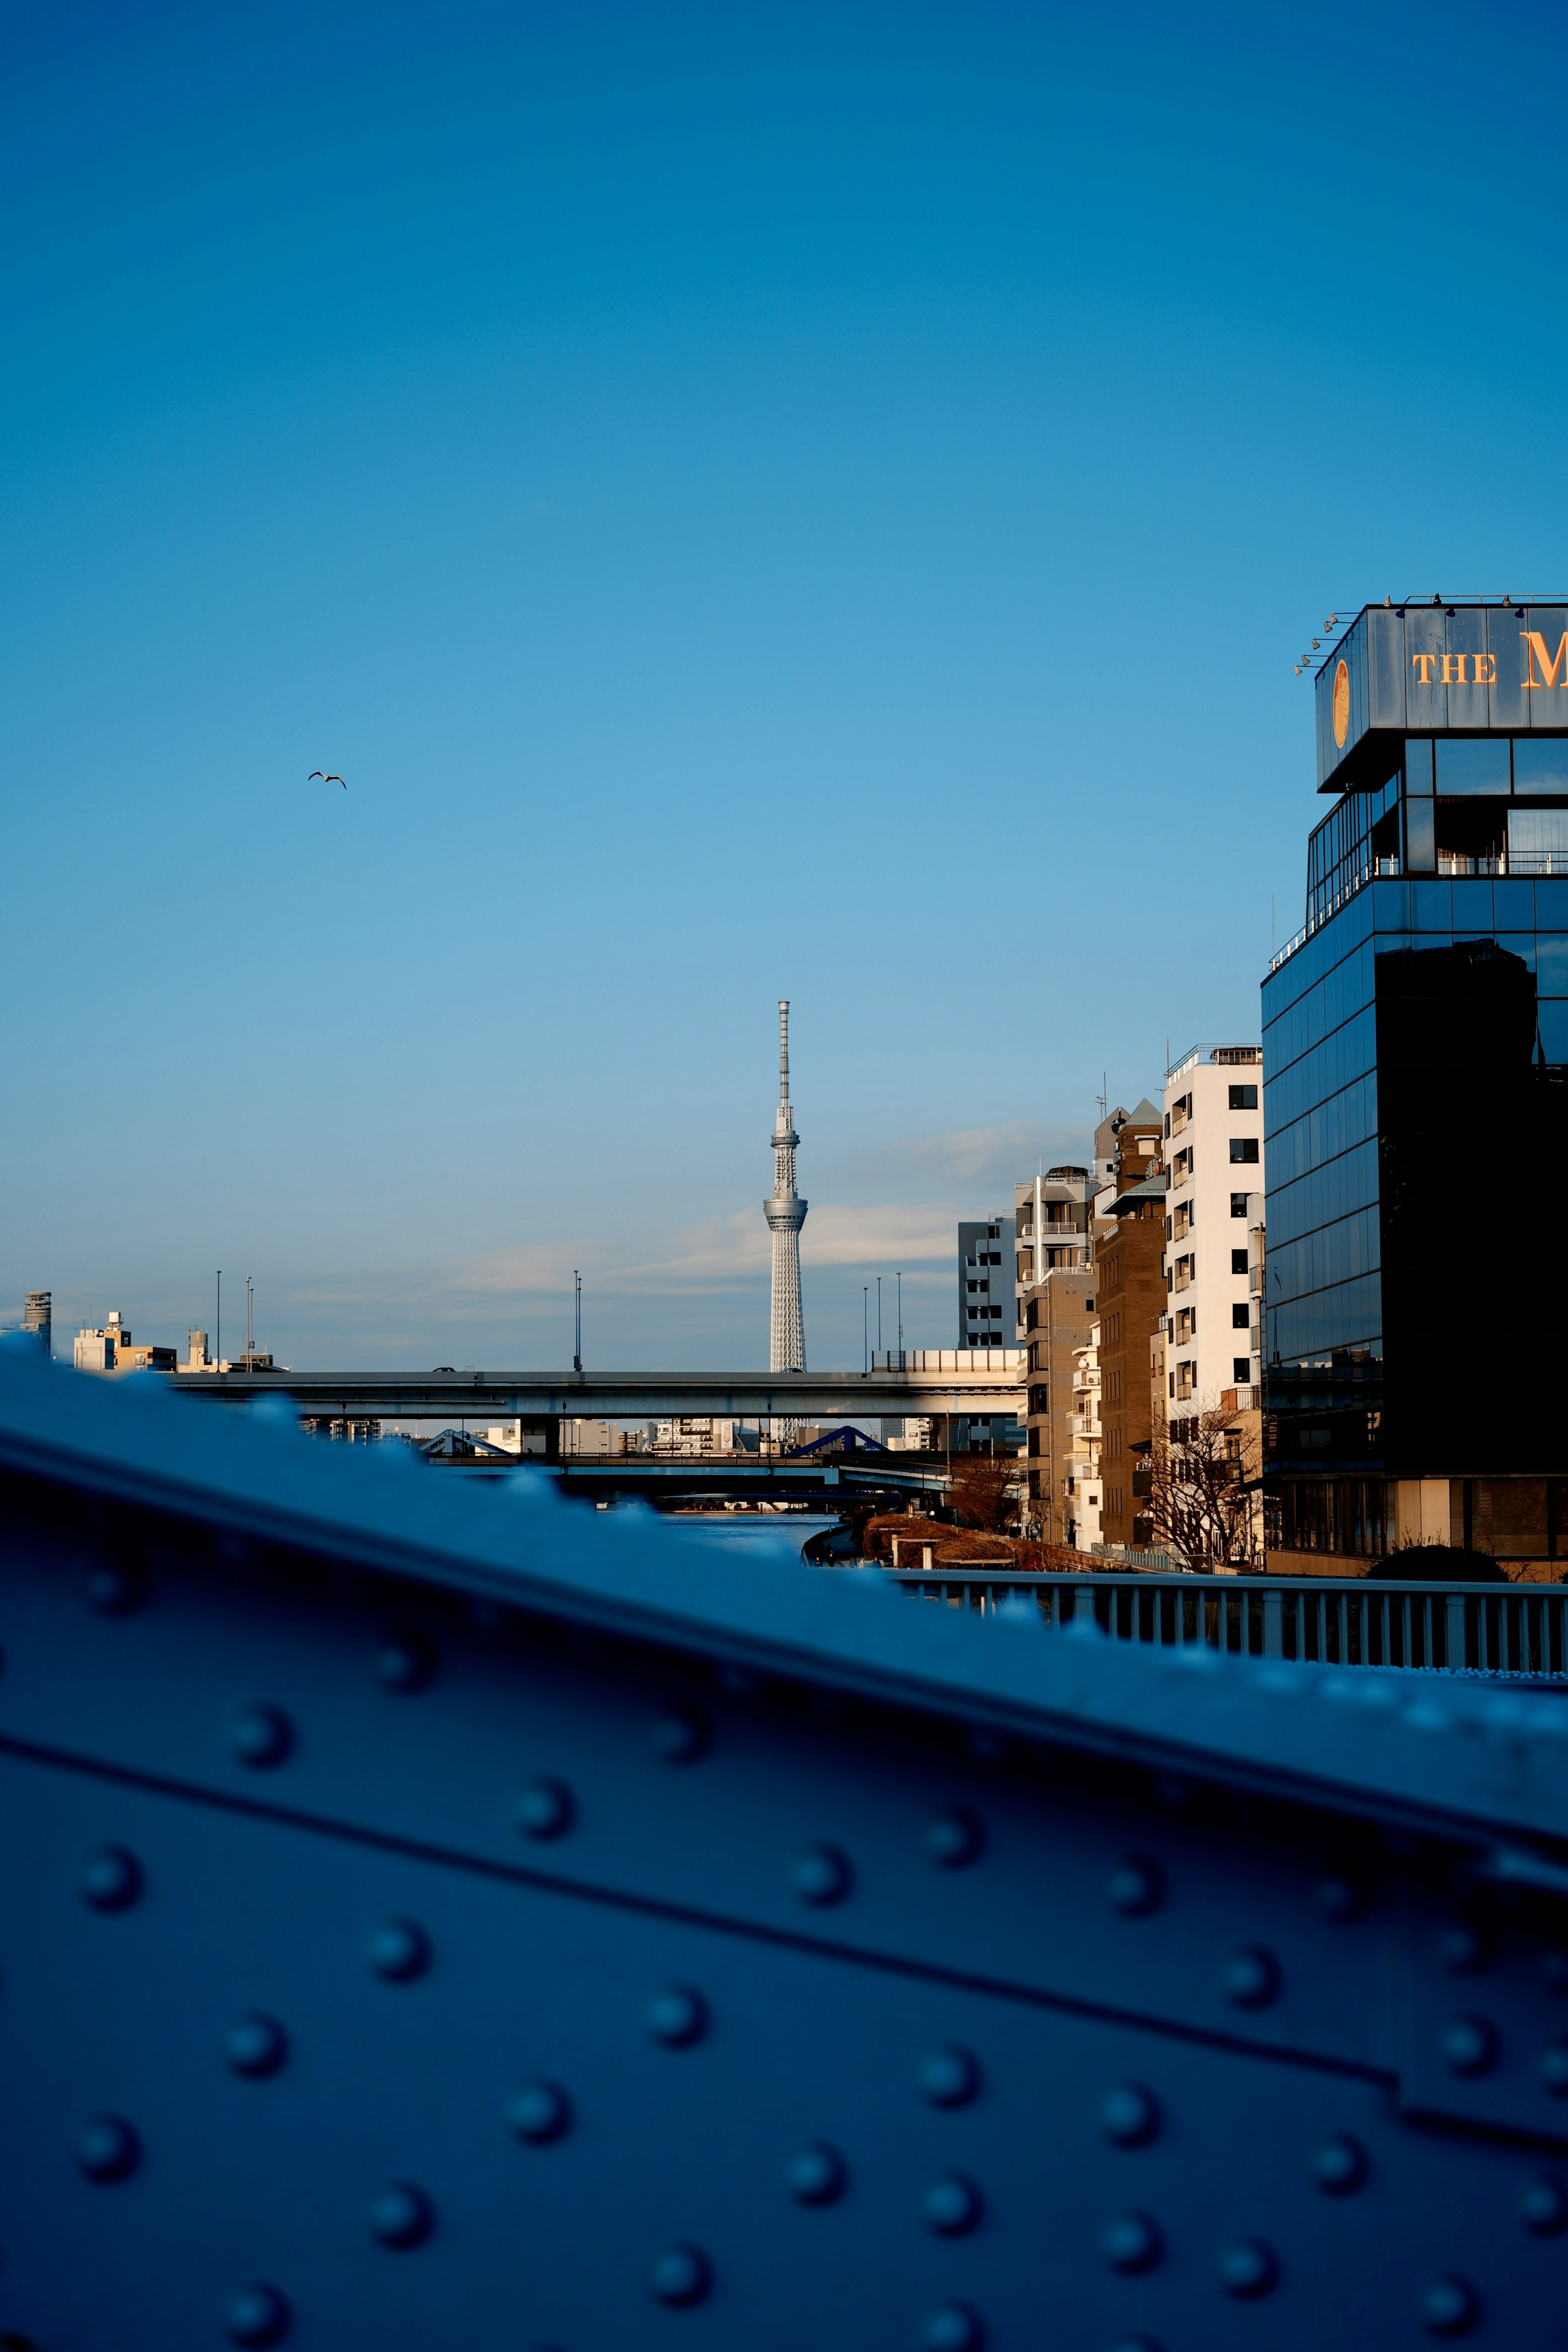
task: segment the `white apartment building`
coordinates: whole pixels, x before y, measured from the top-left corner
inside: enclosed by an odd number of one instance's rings
[[[1247,1391],[1235,1398],[1236,1410],[1256,1409],[1260,1383],[1260,1335],[1249,1278],[1249,1234],[1263,1223],[1264,1176],[1260,1045],[1199,1045],[1172,1066],[1165,1088],[1166,1155],[1169,1176],[1165,1265],[1168,1296],[1166,1337],[1166,1412],[1169,1420],[1219,1407],[1228,1391]]]
[[[1102,1539],[1101,1437],[1100,1401],[1101,1375],[1099,1358],[1101,1325],[1097,1317],[1091,1323],[1088,1345],[1073,1349],[1072,1411],[1069,1425],[1070,1446],[1063,1493],[1063,1532],[1066,1544],[1082,1551],[1091,1551]]]

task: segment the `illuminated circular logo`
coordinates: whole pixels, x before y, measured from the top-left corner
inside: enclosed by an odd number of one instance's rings
[[[1333,720],[1336,746],[1343,749],[1348,730],[1350,711],[1350,695],[1348,672],[1345,661],[1342,658],[1338,662],[1334,676],[1333,692]]]

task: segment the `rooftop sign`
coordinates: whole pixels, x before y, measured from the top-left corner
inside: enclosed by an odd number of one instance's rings
[[[1319,790],[1334,793],[1384,782],[1399,757],[1396,742],[1407,733],[1568,733],[1568,605],[1455,604],[1364,607],[1317,673],[1315,686]]]

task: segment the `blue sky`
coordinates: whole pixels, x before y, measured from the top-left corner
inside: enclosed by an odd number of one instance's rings
[[[51,1285],[60,1330],[117,1304],[141,1335],[174,1339],[256,1278],[260,1336],[293,1363],[558,1362],[570,1356],[571,1268],[585,1271],[585,1355],[599,1365],[762,1361],[777,997],[792,999],[809,1354],[819,1366],[858,1361],[861,1286],[902,1265],[910,1343],[953,1341],[952,1231],[1048,1159],[1082,1152],[1103,1076],[1125,1101],[1156,1087],[1169,1041],[1254,1036],[1269,940],[1299,923],[1312,793],[1310,688],[1291,664],[1325,613],[1385,594],[1563,586],[1563,24],[1395,6],[1350,24],[1237,9],[332,6],[49,10],[16,24],[0,105],[5,850],[0,1307]]]

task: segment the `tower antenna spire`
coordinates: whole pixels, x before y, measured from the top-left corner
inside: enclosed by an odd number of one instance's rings
[[[775,1163],[773,1193],[764,1203],[764,1213],[772,1235],[772,1265],[770,1370],[777,1371],[805,1370],[799,1245],[799,1237],[809,1206],[796,1190],[796,1151],[800,1139],[794,1128],[789,1088],[789,1000],[780,1000],[779,1098],[771,1141]]]

